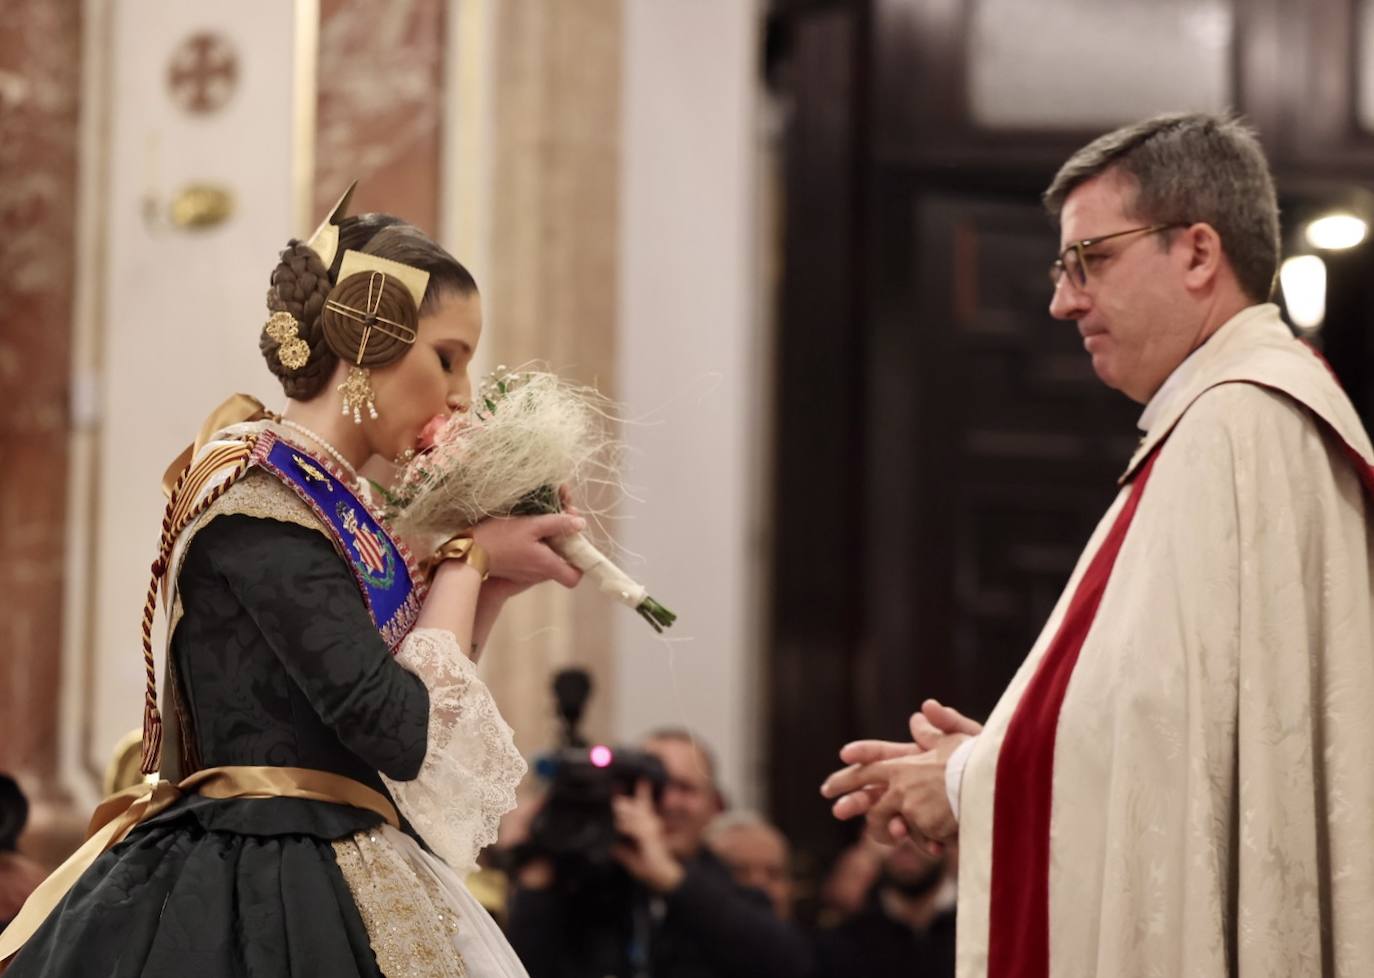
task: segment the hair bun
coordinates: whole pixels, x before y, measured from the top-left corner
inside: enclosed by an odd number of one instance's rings
[[[286,311],[298,321],[298,336],[309,346],[309,356],[305,365],[296,371],[286,370],[278,356],[279,341],[267,333],[265,325],[260,335],[260,349],[269,368],[281,383],[286,396],[299,400],[308,400],[322,391],[333,372],[337,358],[324,339],[320,322],[320,314],[330,290],[328,272],[317,254],[303,242],[293,239],[280,255],[280,260],[272,273],[267,298],[267,309],[272,312]]]
[[[349,363],[367,367],[381,367],[399,360],[414,342],[419,320],[418,311],[410,292],[401,281],[380,271],[366,271],[353,274],[339,282],[328,294],[320,318],[324,341],[335,356]]]

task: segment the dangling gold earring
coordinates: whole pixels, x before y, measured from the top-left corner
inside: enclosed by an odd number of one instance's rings
[[[370,369],[355,365],[350,368],[345,381],[336,388],[343,396],[341,413],[346,416],[351,413],[355,424],[362,424],[362,409],[365,404],[370,416],[375,421],[379,416],[375,402],[375,394],[370,383]]]

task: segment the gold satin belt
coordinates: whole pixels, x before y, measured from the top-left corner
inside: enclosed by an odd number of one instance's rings
[[[186,795],[197,794],[216,799],[284,797],[302,798],[355,807],[377,813],[394,827],[400,827],[396,809],[386,797],[363,784],[339,775],[313,769],[261,766],[232,766],[204,769],[175,784],[169,781],[141,784],[112,795],[98,805],[89,824],[87,841],[31,894],[16,917],[0,935],[0,963],[16,953],[47,918],[80,877],[102,853],[126,837],[137,825],[163,812]]]

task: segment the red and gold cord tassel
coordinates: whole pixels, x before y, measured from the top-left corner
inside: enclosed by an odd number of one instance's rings
[[[188,511],[181,507],[181,496],[194,467],[188,465],[181,473],[171,491],[164,514],[158,555],[151,567],[151,578],[146,598],[142,622],[142,639],[145,670],[145,701],[142,740],[141,771],[144,775],[154,774],[160,769],[163,737],[161,716],[158,705],[157,681],[152,640],[152,633],[158,590],[169,563],[175,543],[182,531],[231,488],[249,466],[252,442],[245,442],[215,454],[194,468],[201,475],[198,481],[201,485],[213,467],[217,468],[234,456],[239,459],[232,473],[198,504]]]
[[[142,627],[142,635],[145,671],[145,702],[142,739],[141,772],[146,775],[156,772],[160,765],[162,741],[162,723],[157,701],[157,686],[152,641],[152,627],[155,611],[157,590],[165,569],[168,548],[166,526],[164,519],[164,534],[160,552],[152,567],[152,576],[145,605]],[[168,509],[173,504],[169,500]],[[174,490],[173,500],[177,497]]]

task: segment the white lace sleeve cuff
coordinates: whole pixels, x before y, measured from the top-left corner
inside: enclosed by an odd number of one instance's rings
[[[977,738],[974,736],[960,744],[950,756],[947,762],[945,772],[945,785],[948,799],[956,821],[960,815],[960,794],[964,771]]]
[[[440,629],[416,629],[406,637],[396,655],[398,663],[421,679],[430,693],[427,751],[421,768],[414,780],[398,781],[383,777],[399,809],[439,857],[462,876],[473,870],[479,850],[496,840],[500,818],[516,804],[515,790],[528,768],[515,746],[511,730],[500,714],[489,691],[451,632]]]

